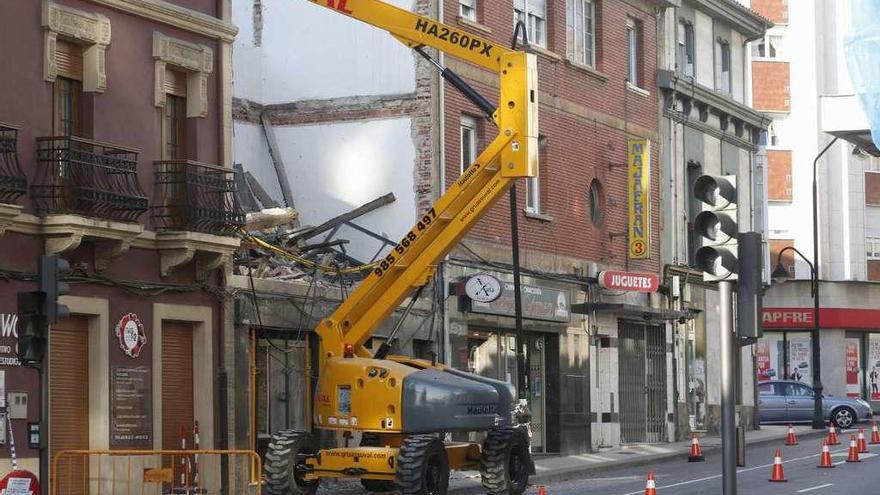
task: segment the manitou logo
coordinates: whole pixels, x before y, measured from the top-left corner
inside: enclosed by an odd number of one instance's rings
[[[16,329],[17,321],[17,314],[0,314],[0,337],[7,338],[16,338],[18,337]]]

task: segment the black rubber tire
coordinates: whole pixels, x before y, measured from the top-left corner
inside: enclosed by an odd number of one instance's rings
[[[397,490],[397,486],[394,481],[384,480],[362,479],[360,481],[362,485],[367,491],[377,493],[393,492]]]
[[[840,430],[845,429],[853,427],[857,421],[857,416],[854,410],[850,408],[845,406],[841,406],[833,410],[831,414],[831,419],[834,423]],[[844,411],[849,413],[849,424],[840,424],[846,421],[840,421],[838,418],[839,413]]]
[[[311,433],[292,430],[283,430],[273,434],[265,455],[263,467],[264,493],[268,495],[315,495],[320,481],[303,481],[297,472],[297,459],[300,454],[316,454],[317,446]]]
[[[489,431],[483,443],[481,461],[480,459],[482,484],[489,495],[520,495],[525,491],[528,485],[528,478],[532,470],[532,462],[529,452],[529,443],[527,434],[521,428],[497,428]]]
[[[449,481],[449,463],[445,447],[442,441],[435,437],[428,435],[413,435],[405,438],[397,457],[397,466],[396,485],[401,495],[446,495]]]

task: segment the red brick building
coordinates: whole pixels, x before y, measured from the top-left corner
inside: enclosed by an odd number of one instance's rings
[[[201,422],[201,448],[221,447],[227,444],[225,382],[223,270],[238,244],[230,229],[244,222],[236,208],[231,168],[230,47],[237,30],[229,21],[229,2],[213,0],[159,1],[56,0],[1,3],[0,62],[5,67],[0,112],[0,370],[5,372],[5,391],[16,407],[9,409],[21,466],[36,472],[39,452],[28,445],[27,426],[40,420],[37,371],[21,366],[16,357],[16,292],[35,290],[34,278],[40,254],[53,254],[70,261],[71,294],[61,297],[72,313],[52,328],[48,353],[50,429],[47,433],[50,454],[66,449],[137,449],[180,448],[180,430]],[[61,494],[84,475],[74,468],[73,478],[60,481]],[[8,470],[7,448],[1,448],[0,473]]]
[[[632,410],[614,398],[618,390],[644,381],[644,377],[621,377],[604,367],[617,365],[599,360],[612,359],[610,349],[654,338],[661,339],[665,331],[656,295],[601,291],[596,278],[601,269],[659,274],[659,248],[658,99],[656,93],[656,9],[666,2],[599,0],[487,2],[483,0],[447,1],[443,22],[484,35],[502,45],[511,44],[515,19],[528,20],[530,41],[538,57],[540,117],[540,177],[518,183],[519,242],[524,273],[524,322],[535,433],[532,446],[539,452],[581,452],[619,442],[621,415],[631,414],[655,425],[640,441],[667,441],[665,349],[660,359],[641,363],[663,374],[651,412]],[[483,304],[453,297],[447,299],[448,334],[447,361],[454,367],[516,382],[513,338],[510,211],[508,200],[502,199],[453,252],[445,267],[446,277],[453,285],[480,271],[498,277],[509,291],[496,302]],[[444,183],[451,183],[496,134],[496,128],[454,89],[444,88]],[[644,238],[645,257],[630,256],[629,142],[637,139],[647,142]],[[446,64],[472,83],[490,102],[497,98],[497,76],[463,62],[446,57]],[[546,305],[557,308],[545,313]]]

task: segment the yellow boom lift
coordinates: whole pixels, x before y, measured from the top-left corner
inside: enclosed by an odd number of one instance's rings
[[[264,483],[269,495],[312,495],[322,478],[359,478],[368,491],[400,490],[403,495],[444,495],[447,490],[449,469],[479,469],[488,494],[522,494],[533,471],[527,430],[528,408],[516,395],[510,384],[404,356],[388,356],[389,346],[383,345],[373,355],[363,346],[375,330],[408,296],[410,309],[420,291],[431,280],[437,264],[518,178],[533,177],[537,174],[538,136],[537,68],[535,54],[503,48],[486,39],[377,0],[309,0],[314,3],[385,30],[440,68],[442,77],[487,114],[496,125],[500,133],[389,253],[338,309],[319,324],[320,347],[313,423],[316,428],[343,432],[344,446],[321,450],[311,433],[287,430],[274,434],[265,458]],[[423,48],[429,46],[499,74],[500,98],[496,108],[452,71],[441,67]],[[451,432],[485,432],[483,443],[445,443],[442,437]],[[362,434],[359,445],[348,445],[356,431]]]

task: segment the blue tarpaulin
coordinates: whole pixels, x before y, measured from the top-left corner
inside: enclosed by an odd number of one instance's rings
[[[855,93],[859,96],[862,107],[868,119],[874,144],[880,147],[880,0],[850,0],[851,12],[851,27],[844,40],[844,48],[847,62]]]

